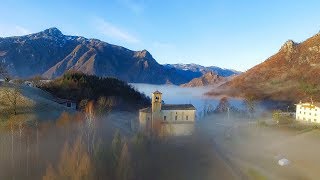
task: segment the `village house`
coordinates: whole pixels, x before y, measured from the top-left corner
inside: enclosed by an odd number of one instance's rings
[[[66,99],[56,98],[55,97],[54,101],[57,102],[57,103],[62,105],[68,108],[73,110],[77,110],[77,105],[76,101]]]
[[[196,108],[191,104],[162,104],[162,93],[158,91],[155,91],[152,95],[152,102],[151,107],[143,108],[145,109],[140,109],[139,114],[139,121],[140,129],[151,129],[153,128],[155,123],[168,124],[178,124],[180,125],[175,127],[182,127],[184,126],[179,124],[188,124],[192,123],[193,124],[195,120]]]
[[[297,104],[296,105],[296,120],[309,122],[320,123],[320,103],[308,102],[302,103],[301,101]]]

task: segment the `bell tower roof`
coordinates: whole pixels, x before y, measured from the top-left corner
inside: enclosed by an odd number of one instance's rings
[[[156,90],[156,91],[152,93],[154,94],[162,94],[160,91]]]

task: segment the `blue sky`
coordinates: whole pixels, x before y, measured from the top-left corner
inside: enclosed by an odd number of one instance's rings
[[[282,0],[244,0],[240,1],[230,0],[204,0],[200,1],[178,0],[106,0],[102,1],[68,0],[41,1],[31,0],[2,0],[0,8],[0,36],[21,35],[40,31],[50,27],[58,27],[64,34],[79,35],[89,38],[96,38],[114,44],[123,46],[133,50],[147,49],[159,63],[195,63],[208,66],[212,65],[244,71],[263,61],[270,56],[278,51],[283,43],[289,39],[300,42],[320,31],[320,1]]]

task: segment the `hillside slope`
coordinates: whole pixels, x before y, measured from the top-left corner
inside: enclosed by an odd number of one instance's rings
[[[174,69],[165,68],[157,62],[147,50],[137,51],[133,51],[120,46],[113,45],[96,39],[89,39],[78,36],[68,36],[63,34],[56,28],[51,28],[41,32],[23,36],[0,38],[0,61],[5,63],[6,67],[13,76],[24,78],[40,75],[52,79],[60,76],[69,70],[80,71],[87,74],[96,75],[102,77],[115,77],[128,82],[143,83],[162,84],[166,83],[181,84],[189,81],[194,77],[186,77],[180,74]]]
[[[30,121],[35,120],[50,120],[58,118],[63,111],[70,112],[74,112],[73,110],[66,107],[55,102],[55,98],[50,94],[37,88],[20,85],[16,100],[17,106],[16,110],[18,115],[15,115],[16,119],[22,119]],[[13,105],[8,100],[7,93],[13,93],[14,89],[13,85],[11,84],[8,85],[0,82],[0,121],[8,119],[11,116],[13,116]],[[13,94],[11,98],[15,97]]]
[[[115,78],[101,78],[93,75],[89,75],[78,73],[69,72],[49,83],[41,84],[40,88],[50,93],[59,98],[72,100],[78,102],[76,103],[81,104],[81,101],[93,101],[97,102],[100,98],[104,97],[114,101],[112,106],[116,109],[127,110],[136,110],[140,108],[147,107],[150,103],[150,99],[145,95],[141,93],[136,90],[130,85],[123,81],[119,80]]]
[[[301,43],[297,43],[290,40],[286,42],[276,54],[267,59],[267,60],[235,78],[224,86],[231,88],[230,94],[243,96],[249,94],[255,96],[260,99],[287,100],[292,101],[297,101],[301,99],[308,99],[312,97],[320,101],[320,34],[317,34]]]

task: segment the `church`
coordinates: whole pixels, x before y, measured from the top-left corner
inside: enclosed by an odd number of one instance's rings
[[[140,129],[152,129],[156,123],[164,124],[188,124],[192,123],[193,124],[195,120],[196,108],[191,104],[162,104],[162,93],[158,91],[156,91],[152,93],[152,102],[151,107],[144,108],[139,110],[139,121]],[[183,126],[179,125],[179,128]]]

